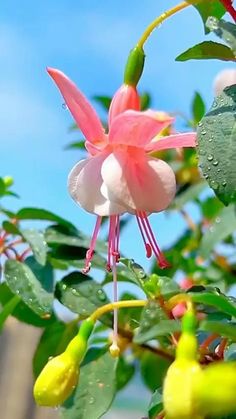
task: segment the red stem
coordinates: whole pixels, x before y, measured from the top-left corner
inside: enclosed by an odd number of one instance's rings
[[[236,23],[236,11],[232,4],[230,0],[220,0],[223,5],[228,12],[231,16]]]

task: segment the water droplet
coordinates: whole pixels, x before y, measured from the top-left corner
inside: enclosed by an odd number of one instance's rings
[[[207,158],[208,161],[212,161],[214,157],[212,156],[214,155],[209,154]]]
[[[209,167],[207,168],[209,172],[211,170],[211,166],[207,166]]]
[[[216,166],[220,163],[216,160],[214,160],[212,164],[215,166]]]
[[[215,220],[215,221],[218,225],[221,221],[221,218],[219,217],[218,216]]]
[[[206,174],[204,175],[205,179],[208,179],[210,177],[208,176],[210,175]]]
[[[98,295],[99,300],[104,301],[106,300],[106,296],[103,290],[101,289],[100,288],[97,292],[97,297]]]
[[[202,127],[203,123],[201,122],[199,122],[198,126],[201,127]]]
[[[227,183],[225,180],[222,182],[222,186],[225,187],[226,187]]]
[[[217,182],[213,180],[210,182],[210,186],[215,190],[218,189],[219,185],[218,182]]]
[[[68,107],[66,103],[64,103],[63,102],[62,107],[64,110],[68,110]]]
[[[90,403],[88,404],[93,404],[95,400],[94,397],[90,397],[88,402]]]
[[[204,128],[201,132],[202,135],[205,135],[206,134],[206,130]]]
[[[212,225],[209,229],[209,230],[212,234],[215,230],[213,226]]]
[[[66,284],[62,284],[62,290],[66,290],[67,286]]]
[[[220,167],[219,169],[218,167],[217,172],[220,173],[221,171]]]
[[[72,294],[76,295],[77,293],[77,291],[74,287],[72,290]]]

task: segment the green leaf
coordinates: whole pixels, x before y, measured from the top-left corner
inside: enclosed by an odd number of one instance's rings
[[[66,348],[70,341],[76,334],[78,330],[77,326],[74,322],[66,324],[59,321],[56,321],[45,329],[41,337],[34,355],[33,360],[33,371],[35,378],[39,375],[45,365],[50,357],[56,356],[63,352]]]
[[[151,106],[151,97],[149,93],[146,92],[144,93],[140,96],[141,106],[141,110],[146,110],[150,108]]]
[[[178,61],[185,61],[193,59],[217,59],[225,61],[235,61],[235,57],[231,49],[226,46],[222,44],[211,41],[204,41],[201,43],[197,44],[194,46],[185,51],[178,56],[177,56],[175,60]]]
[[[37,262],[34,256],[29,256],[29,257],[25,259],[24,263],[29,266],[29,267],[33,272],[38,280],[41,284],[44,289],[49,292],[53,292],[54,290],[54,274],[52,266],[48,263],[47,262],[45,266],[42,265]]]
[[[27,207],[20,210],[16,213],[16,215],[17,219],[22,220],[43,220],[55,222],[59,224],[63,225],[69,228],[75,229],[75,227],[70,222],[59,216],[49,211],[43,209]]]
[[[142,378],[144,382],[149,389],[153,391],[162,386],[167,370],[172,362],[156,354],[147,351],[143,353],[140,365]]]
[[[150,300],[143,310],[141,318],[140,327],[138,328],[134,338],[134,342],[138,344],[142,344],[148,341],[164,335],[173,333],[180,330],[180,323],[175,320],[169,320],[166,314],[160,306],[156,300]]]
[[[6,187],[5,183],[4,182],[3,178],[0,178],[0,197],[4,196],[5,195]]]
[[[123,356],[120,356],[118,360],[117,368],[116,383],[117,387],[117,391],[119,391],[125,387],[130,381],[133,377],[135,372],[135,364],[127,361]]]
[[[21,237],[21,233],[20,231],[16,225],[8,221],[3,221],[2,226],[4,230],[8,233],[12,234],[13,235],[20,235]]]
[[[47,244],[45,240],[44,234],[40,231],[33,229],[30,229],[26,230],[22,230],[21,232],[22,236],[29,245],[34,255],[36,260],[39,264],[44,265],[46,264],[47,252]]]
[[[208,197],[205,201],[201,202],[201,209],[203,217],[207,219],[207,220],[211,220],[216,217],[219,214],[223,207],[223,204],[214,196],[210,196],[212,197]]]
[[[157,415],[163,411],[162,393],[161,389],[157,389],[153,394],[148,408],[148,414],[149,414],[148,418],[151,419],[157,419]]]
[[[203,236],[200,244],[199,253],[203,258],[208,258],[216,245],[220,242],[225,239],[236,230],[236,214],[234,206],[230,206],[224,209],[219,213],[211,227],[207,230]]]
[[[235,142],[236,128],[235,116],[236,108],[236,84],[225,89],[220,95],[216,97],[210,110],[205,116],[199,124],[197,133],[198,141],[198,148],[199,164],[206,180],[217,196],[226,206],[231,202],[236,202],[236,140]]]
[[[45,238],[47,242],[50,246],[61,245],[66,245],[75,247],[75,246],[79,247],[83,247],[87,249],[90,246],[91,238],[73,228],[73,229],[60,225],[54,225],[47,228],[45,232]],[[106,243],[101,240],[97,240],[96,245],[96,251],[105,252],[107,251],[107,247]]]
[[[65,146],[64,149],[66,150],[75,149],[86,150],[85,147],[85,141],[83,140],[80,141],[72,142]]]
[[[17,296],[13,296],[3,308],[0,313],[0,331],[1,331],[3,327],[5,322],[9,315],[11,315],[14,310],[19,303],[20,302],[20,298]]]
[[[207,27],[228,44],[235,55],[236,53],[236,26],[234,23],[223,21],[225,20],[219,20],[211,16],[212,17],[209,17],[206,23]]]
[[[17,295],[21,297],[25,304],[37,314],[42,317],[50,315],[52,311],[53,295],[45,290],[42,285],[38,280],[31,269],[24,263],[14,260],[7,260],[5,264],[4,270],[5,278],[7,284],[12,292]]]
[[[147,277],[147,275],[142,267],[138,264],[132,259],[124,258],[120,258],[120,262],[125,265],[128,269],[129,273],[129,279],[137,285],[143,289],[144,289],[144,286],[145,280]]]
[[[79,384],[76,389],[74,395],[61,409],[61,419],[99,419],[107,412],[112,402],[116,392],[116,373],[117,359],[112,358],[110,354],[102,349],[93,348],[88,351],[80,373]]]
[[[198,4],[194,6],[198,11],[202,18],[202,20],[204,24],[205,34],[209,33],[209,30],[207,26],[206,27],[206,22],[209,16],[213,16],[217,18],[221,18],[225,13],[226,11],[220,0],[206,0],[208,1],[203,1]]]
[[[214,321],[209,321],[205,320],[200,323],[199,328],[200,330],[218,334],[219,335],[230,339],[234,341],[236,341],[236,332],[235,323],[233,324],[228,323],[224,322]]]
[[[99,307],[105,304],[109,303],[107,296],[99,283],[95,282],[92,278],[87,275],[82,274],[81,272],[74,271],[65,277],[59,282],[57,283],[55,295],[58,300],[64,305],[72,311],[78,314],[83,317],[87,317],[95,310]],[[110,316],[107,315],[102,318],[108,320],[110,326]]]
[[[51,317],[47,316],[46,315],[44,319],[39,316],[33,311],[24,303],[20,297],[14,295],[10,290],[6,283],[5,282],[1,284],[0,285],[0,304],[4,307],[15,297],[19,298],[19,302],[16,306],[11,313],[11,315],[18,319],[19,321],[32,325],[36,327],[47,327],[47,326],[55,321],[55,319],[53,315]]]
[[[236,317],[236,305],[231,303],[230,301],[230,297],[227,297],[221,294],[215,294],[207,292],[203,291],[205,292],[190,292],[191,297],[193,301],[193,302],[211,306],[213,306],[223,313],[228,314],[234,317]]]
[[[112,100],[112,98],[108,96],[96,95],[98,96],[94,96],[93,99],[101,105],[105,111],[108,111]]]
[[[192,113],[194,122],[194,124],[196,124],[201,120],[205,113],[205,104],[202,97],[199,92],[195,92],[193,100],[191,105],[192,109]]]

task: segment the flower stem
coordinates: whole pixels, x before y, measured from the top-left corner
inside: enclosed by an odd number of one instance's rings
[[[234,20],[236,23],[236,11],[233,6],[229,1],[230,0],[220,0],[223,5],[227,11],[231,16]]]
[[[147,300],[127,300],[123,301],[119,301],[107,304],[99,308],[93,312],[89,318],[90,319],[95,322],[96,321],[104,314],[115,309],[122,308],[141,307],[145,306],[147,304]]]
[[[203,0],[193,0],[190,2],[184,1],[178,4],[172,8],[167,10],[151,22],[142,35],[137,44],[138,47],[142,48],[149,37],[153,31],[155,29],[161,24],[168,18],[180,11],[184,9],[192,4],[196,4]]]

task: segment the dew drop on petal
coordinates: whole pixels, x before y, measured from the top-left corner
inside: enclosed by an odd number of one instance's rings
[[[211,154],[210,153],[207,157],[208,162],[209,161],[212,161],[213,159],[213,155]]]

